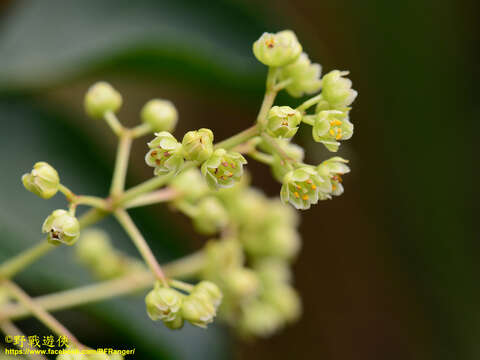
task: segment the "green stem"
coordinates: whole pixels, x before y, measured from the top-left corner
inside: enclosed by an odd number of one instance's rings
[[[273,158],[272,156],[261,152],[256,150],[254,150],[249,152],[248,151],[247,155],[256,160],[265,164],[270,165],[273,163]]]
[[[314,126],[315,120],[315,115],[306,115],[302,117],[302,122],[303,122],[309,125]]]
[[[132,137],[135,139],[151,133],[153,132],[151,127],[150,124],[146,123],[143,123],[130,130]]]
[[[171,187],[167,187],[165,188],[142,195],[139,196],[124,205],[124,209],[145,206],[164,202],[171,201],[180,195],[178,191]]]
[[[322,94],[319,94],[309,99],[296,108],[297,111],[303,112],[312,106],[316,104],[322,100]]]
[[[190,284],[186,283],[182,281],[174,280],[169,280],[169,284],[173,287],[177,289],[182,290],[189,293],[193,290],[194,286]]]
[[[290,78],[285,80],[284,80],[278,83],[274,86],[274,91],[278,92],[282,90],[294,81],[292,80],[294,79]]]
[[[121,207],[127,203],[131,200],[143,194],[147,193],[156,189],[168,183],[176,175],[171,173],[172,174],[161,175],[157,176],[138,185],[130,189],[123,194],[114,205],[116,209],[117,208]],[[180,170],[179,173],[196,165],[194,162],[186,162]]]
[[[26,308],[30,310],[32,314],[46,326],[59,336],[65,336],[80,349],[84,347],[72,333],[67,329],[50,314],[46,311],[43,308],[33,301],[33,299],[18,286],[14,283],[8,280],[4,280],[2,283],[7,289],[11,294],[14,297]]]
[[[19,254],[3,263],[0,266],[0,279],[5,278],[10,278],[29,265],[52,250],[56,248],[56,246],[52,245],[43,239],[42,241],[30,248],[23,251]],[[80,227],[84,228],[102,219],[107,213],[97,209],[91,209],[84,214],[79,218]]]
[[[76,196],[75,195],[71,190],[62,184],[59,184],[58,190],[66,197],[67,201],[71,202],[72,201],[74,200]]]
[[[128,132],[122,132],[119,142],[117,150],[117,154],[115,166],[110,193],[113,197],[118,196],[123,192],[125,183],[126,175],[128,167],[128,163],[132,141],[132,135]]]
[[[101,198],[93,196],[89,196],[81,195],[76,197],[75,201],[77,205],[87,205],[95,208],[102,209],[106,209],[107,205],[105,200]]]
[[[49,360],[41,354],[36,354],[34,348],[30,346],[29,342],[27,340],[27,336],[24,335],[20,329],[15,326],[12,322],[8,321],[2,321],[0,324],[0,329],[7,335],[11,336],[12,338],[16,337],[25,341],[16,345],[18,349],[23,350],[28,350],[24,353],[29,359],[36,360]]]
[[[120,209],[116,211],[115,210],[114,214],[118,221],[130,237],[140,253],[153,274],[159,280],[166,286],[168,286],[168,283],[166,277],[159,264],[152,252],[146,241],[128,214],[125,210]]]
[[[251,139],[259,134],[259,127],[257,123],[249,128],[231,137],[216,144],[215,143],[215,148],[219,148],[230,149]]]
[[[55,248],[57,247],[49,243],[45,239],[37,244],[5,262],[0,265],[0,278],[10,278],[24,268],[39,258]]]
[[[56,293],[37,297],[33,301],[47,311],[57,311],[94,302],[108,299],[126,294],[133,293],[152,287],[155,280],[150,271],[141,271],[133,274],[129,274],[119,278]],[[198,273],[203,268],[205,259],[203,252],[197,252],[163,266],[165,272],[169,277],[182,278],[188,278]],[[12,319],[12,320],[24,318],[31,314],[30,309],[18,304],[10,304],[3,307],[0,313],[0,321],[3,319]]]
[[[104,118],[114,133],[118,136],[119,136],[123,133],[124,129],[123,125],[121,124],[115,114],[111,111],[107,111],[104,115]]]

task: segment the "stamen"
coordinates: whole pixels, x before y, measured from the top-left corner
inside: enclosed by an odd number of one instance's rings
[[[300,197],[298,192],[295,191],[294,194],[295,197],[298,198]]]
[[[309,199],[308,195],[303,195],[302,198],[304,200],[308,200]]]
[[[317,186],[314,184],[312,184],[311,187],[312,190],[316,190]]]
[[[272,38],[268,38],[270,39],[265,40],[265,43],[268,48],[273,48],[274,46],[275,40]]]
[[[335,133],[333,129],[331,129],[330,128],[329,133],[331,136],[335,136]]]

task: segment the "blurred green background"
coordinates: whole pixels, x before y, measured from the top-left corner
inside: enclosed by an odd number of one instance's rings
[[[35,1],[1,1],[0,52],[0,261],[39,241],[39,229],[44,218],[52,209],[64,205],[60,197],[43,202],[22,189],[20,178],[38,160],[46,160],[58,169],[64,182],[80,193],[106,195],[115,153],[115,140],[104,123],[87,118],[82,110],[83,93],[96,80],[109,80],[124,96],[125,104],[119,115],[124,123],[136,125],[141,104],[154,97],[171,98],[181,114],[176,134],[205,126],[213,129],[218,140],[250,125],[261,102],[266,70],[251,54],[251,44],[262,32],[293,28],[313,61],[321,63],[325,73],[333,69],[349,70],[358,95],[352,113],[356,136],[341,148],[340,155],[351,159],[352,173],[346,177],[346,194],[302,213],[303,250],[295,266],[296,285],[302,295],[305,312],[301,321],[272,338],[243,344],[219,324],[206,331],[188,326],[180,332],[170,332],[148,320],[140,297],[130,297],[56,313],[89,346],[137,347],[135,359],[321,359],[328,360],[371,359],[480,359],[479,235],[474,223],[479,209],[473,191],[478,153],[472,135],[479,131],[479,106],[474,85],[479,78],[478,55],[478,2],[430,0],[403,1],[345,0],[296,1],[188,0],[129,0]],[[186,219],[159,205],[132,212],[161,261],[172,260],[201,246],[204,240],[195,235]],[[38,295],[92,281],[88,273],[74,262],[71,249],[59,249],[21,274],[17,279],[31,294]],[[141,140],[134,145],[128,183],[134,184],[152,175],[144,163],[145,144]],[[279,185],[272,180],[268,170],[252,161],[253,183],[273,196],[279,193]],[[313,163],[327,156],[304,130],[299,139]],[[116,244],[133,254],[135,250],[113,220],[102,224],[113,234]],[[33,320],[23,320],[18,324],[28,334],[48,333]],[[281,95],[276,103],[295,104],[288,96]]]

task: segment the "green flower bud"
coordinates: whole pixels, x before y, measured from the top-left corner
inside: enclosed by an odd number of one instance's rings
[[[287,322],[292,322],[296,320],[300,317],[301,311],[301,303],[300,298],[297,292],[291,286],[283,284],[278,284],[278,285],[268,289],[263,295],[263,297],[267,303],[271,304],[281,315]]]
[[[257,301],[245,305],[240,325],[241,331],[247,335],[251,335],[263,337],[267,337],[278,331],[283,326],[284,322],[281,315],[276,308],[269,304]]]
[[[351,138],[353,134],[353,124],[349,121],[348,112],[343,112],[335,110],[325,110],[316,114],[313,127],[312,128],[312,134],[315,141],[320,142],[330,151],[334,152],[338,151],[340,144],[337,140],[346,140]]]
[[[216,284],[210,281],[201,281],[194,287],[193,292],[194,293],[198,296],[199,294],[203,294],[207,295],[210,300],[215,308],[216,309],[220,306],[223,296],[222,292]]]
[[[155,139],[148,143],[148,146],[151,150],[147,153],[145,158],[146,164],[154,168],[154,174],[158,175],[178,172],[184,161],[182,146],[169,132],[163,131],[155,134]]]
[[[297,231],[292,227],[284,225],[279,225],[277,226],[272,226],[260,233],[259,234],[257,229],[250,232],[245,232],[242,237],[242,242],[249,255],[253,257],[275,257],[287,260],[293,259],[297,254],[301,245],[300,238]]]
[[[59,176],[56,170],[46,162],[37,162],[34,166],[31,172],[23,175],[22,180],[24,187],[29,191],[44,199],[48,199],[52,197],[57,193],[59,186],[60,181]]]
[[[230,269],[242,266],[244,259],[242,247],[238,240],[233,238],[229,238],[221,241],[209,240],[205,247],[206,260],[204,263],[203,277],[208,278],[214,278],[220,274],[225,272]]]
[[[253,45],[253,52],[256,58],[265,65],[275,67],[284,66],[293,62],[298,58],[302,51],[302,47],[293,31],[289,30],[285,30],[275,34],[269,33],[264,33]]]
[[[292,97],[300,97],[306,94],[313,94],[320,90],[322,83],[320,79],[321,73],[321,66],[318,64],[312,64],[307,54],[306,53],[302,53],[295,62],[282,68],[279,75],[280,80],[292,79],[288,86],[286,86],[286,90]]]
[[[101,260],[104,255],[112,252],[113,250],[110,239],[107,233],[101,230],[95,229],[88,229],[83,232],[80,240],[75,248],[76,254],[80,261],[87,264],[94,264]]]
[[[209,129],[204,128],[194,131],[190,131],[185,134],[182,143],[187,160],[188,159],[194,161],[203,162],[208,159],[211,155],[213,151],[213,132]]]
[[[277,258],[267,258],[255,263],[254,268],[262,284],[262,288],[265,289],[271,288],[276,286],[279,284],[287,284],[291,282],[292,277],[291,270],[289,264],[285,261],[281,259]]]
[[[182,316],[177,316],[174,320],[170,321],[166,321],[164,320],[163,322],[165,326],[173,330],[181,329],[182,328],[184,324],[184,320]]]
[[[71,215],[65,210],[60,209],[52,212],[52,214],[47,217],[42,227],[42,232],[47,234],[47,240],[54,245],[66,244],[67,245],[73,245],[80,235],[80,226],[78,221],[75,217]]]
[[[333,70],[324,76],[322,80],[322,95],[323,99],[327,101],[330,105],[332,107],[336,109],[342,109],[352,104],[356,97],[358,93],[351,88],[352,84],[351,80],[343,77],[350,73],[346,71]]]
[[[259,280],[255,272],[249,269],[243,267],[239,267],[228,272],[224,274],[224,279],[226,288],[229,293],[236,298],[242,299],[249,298],[257,294],[260,284]]]
[[[304,149],[296,144],[290,142],[286,140],[280,140],[276,142],[286,155],[297,162],[302,162],[304,158]],[[285,175],[289,170],[284,159],[279,155],[276,152],[273,156],[273,162],[271,166],[272,173],[275,178],[280,182],[282,182]]]
[[[288,226],[294,228],[298,225],[299,221],[299,214],[293,208],[282,203],[280,199],[276,198],[269,201],[268,215],[266,220],[269,226],[273,227],[281,225]]]
[[[89,88],[85,96],[84,104],[86,112],[90,116],[94,118],[102,118],[107,111],[117,112],[122,104],[122,97],[109,83],[103,82],[97,82]]]
[[[319,197],[319,188],[324,181],[313,167],[305,166],[292,171],[291,171],[285,175],[280,193],[281,199],[284,203],[290,202],[296,209],[309,209],[312,204],[317,204]]]
[[[228,152],[224,149],[216,149],[208,160],[204,162],[201,168],[202,174],[206,180],[207,184],[213,189],[226,188],[232,187],[235,183],[239,181],[243,174],[243,165],[247,163],[244,157],[239,153],[230,151]]]
[[[343,175],[350,172],[350,168],[345,164],[349,162],[341,157],[333,157],[319,164],[317,167],[318,174],[323,177],[329,185],[331,194],[337,196],[341,195],[344,190],[342,183],[342,179],[341,175]]]
[[[148,316],[154,321],[161,320],[171,322],[175,320],[179,316],[182,305],[182,295],[177,291],[171,288],[167,288],[162,286],[157,286],[148,293],[145,299],[146,307]]]
[[[298,129],[298,125],[300,124],[302,117],[301,113],[299,111],[295,110],[288,106],[273,106],[268,113],[266,128],[267,133],[274,137],[283,138],[290,138],[294,136]]]
[[[199,170],[195,168],[191,168],[186,170],[175,176],[171,182],[171,186],[177,191],[181,194],[181,200],[185,200],[190,202],[194,202],[201,198],[209,192],[209,189]]]
[[[158,132],[162,131],[166,131],[171,132],[175,128],[178,118],[178,114],[176,109],[172,102],[166,100],[154,99],[147,102],[144,106],[141,111],[141,118],[143,122],[149,124],[153,131]]]
[[[203,234],[214,234],[220,229],[224,228],[228,223],[229,219],[228,214],[223,206],[220,201],[213,197],[207,197],[200,201],[196,208],[197,212],[194,218],[194,224],[197,231]]]
[[[209,323],[213,322],[213,320],[216,315],[216,309],[212,299],[208,295],[204,290],[198,293],[193,292],[186,297],[183,302],[182,309],[182,315],[184,319],[190,322],[194,325],[199,327],[206,328]]]

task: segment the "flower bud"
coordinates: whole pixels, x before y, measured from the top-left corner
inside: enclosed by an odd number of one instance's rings
[[[85,96],[84,104],[86,112],[90,116],[94,118],[102,118],[107,111],[117,112],[122,104],[122,97],[109,83],[105,82],[97,82],[89,88]]]
[[[278,145],[287,156],[292,159],[296,162],[302,162],[304,158],[304,149],[300,146],[296,144],[290,142],[286,140],[281,140],[277,141]],[[279,154],[275,153],[273,156],[273,162],[271,166],[272,173],[275,178],[280,182],[282,182],[285,175],[289,170],[287,166],[286,162]]]
[[[174,320],[170,321],[163,321],[164,325],[170,329],[175,330],[181,329],[182,328],[184,324],[184,320],[182,316],[177,316]]]
[[[274,257],[286,260],[292,260],[297,254],[300,249],[301,243],[299,235],[295,228],[284,225],[280,225],[276,226],[272,226],[260,233],[259,235],[257,230],[252,233],[246,232],[242,238],[242,242],[249,255],[253,257]]]
[[[349,161],[339,157],[333,157],[319,164],[317,167],[318,174],[323,177],[329,185],[331,194],[337,196],[341,195],[344,191],[342,183],[342,179],[341,175],[343,175],[350,172],[350,168],[345,164]]]
[[[343,112],[336,110],[325,110],[316,114],[313,127],[312,128],[312,134],[315,141],[320,142],[330,151],[334,152],[338,151],[340,144],[337,140],[346,140],[351,138],[353,134],[353,124],[349,121],[348,112]]]
[[[271,288],[280,284],[287,284],[291,282],[292,277],[291,270],[289,264],[285,261],[281,259],[277,258],[267,258],[255,263],[254,268],[262,284],[262,288],[265,289]]]
[[[208,159],[211,155],[213,151],[213,139],[214,137],[212,131],[208,129],[203,128],[195,131],[190,131],[185,134],[182,143],[186,157],[189,160],[203,162]]]
[[[351,80],[343,77],[350,73],[346,71],[333,70],[327,74],[322,78],[322,95],[323,99],[327,101],[332,108],[342,110],[352,104],[356,97],[358,93],[351,88],[352,84]]]
[[[296,320],[300,317],[301,311],[301,303],[300,298],[297,292],[291,286],[283,284],[279,284],[271,288],[267,289],[263,295],[263,297],[267,303],[271,304],[281,315],[287,322],[292,322]]]
[[[266,128],[266,132],[274,137],[283,138],[290,138],[294,136],[298,129],[298,125],[300,124],[302,117],[299,111],[295,110],[288,106],[274,106],[269,110],[267,119]]]
[[[319,197],[319,188],[324,181],[313,167],[305,166],[292,171],[291,171],[285,175],[280,193],[281,199],[284,203],[290,202],[296,209],[309,209],[312,204],[317,204]]]
[[[258,292],[260,284],[259,280],[255,272],[249,269],[243,267],[239,267],[228,272],[224,274],[224,278],[225,284],[227,291],[231,294],[236,298],[245,299],[254,296]]]
[[[236,268],[242,266],[244,259],[242,247],[238,240],[233,238],[228,238],[221,241],[209,240],[205,247],[205,254],[206,258],[202,276],[208,278],[214,278],[220,274],[225,272],[233,268]]]
[[[293,97],[300,97],[306,94],[312,94],[320,90],[322,83],[320,79],[321,73],[321,66],[318,64],[312,64],[307,54],[306,53],[302,53],[295,62],[282,68],[279,75],[279,80],[286,80],[290,79],[291,81],[285,88],[288,93]]]
[[[73,245],[80,235],[80,226],[78,221],[75,217],[71,215],[65,210],[60,209],[52,212],[52,214],[47,217],[42,227],[42,232],[47,234],[47,240],[54,245],[66,244],[67,245]]]
[[[173,178],[171,182],[171,186],[180,194],[180,199],[192,202],[196,201],[208,193],[209,189],[199,170],[196,168],[191,168],[183,171]]]
[[[149,124],[154,132],[167,131],[171,132],[175,128],[178,118],[178,114],[176,109],[172,102],[166,100],[154,99],[147,102],[144,106],[141,111],[141,118],[143,122]]]
[[[76,254],[80,261],[87,264],[93,264],[98,262],[104,255],[112,252],[113,250],[108,234],[101,230],[95,229],[88,229],[83,232],[79,242],[75,248]]]
[[[283,322],[281,314],[270,304],[259,301],[255,301],[244,307],[244,309],[240,325],[241,331],[247,335],[251,335],[263,337],[267,337],[271,335],[282,327],[284,322]]]
[[[243,165],[247,163],[244,157],[239,153],[230,151],[228,152],[224,149],[218,149],[213,152],[211,157],[203,163],[201,170],[202,174],[206,180],[207,184],[213,189],[226,188],[232,187],[237,181],[239,181],[243,174]]]
[[[201,281],[194,287],[193,292],[198,295],[202,293],[206,294],[211,301],[216,310],[220,305],[223,297],[223,296],[221,291],[218,286],[214,283],[210,281]]]
[[[203,234],[211,234],[216,233],[220,229],[224,228],[227,224],[229,220],[228,214],[223,206],[220,201],[213,197],[207,197],[200,201],[196,208],[197,212],[194,218],[194,224],[197,231]]]
[[[45,199],[48,199],[52,197],[57,193],[59,186],[59,176],[56,170],[46,162],[37,162],[34,166],[31,172],[23,175],[22,180],[24,187],[29,191]]]
[[[289,30],[285,30],[275,34],[269,33],[264,33],[253,45],[253,52],[255,56],[259,61],[268,66],[277,67],[286,65],[295,61],[302,52],[302,47],[293,31]]]
[[[175,320],[180,314],[180,310],[182,306],[182,295],[177,291],[171,288],[161,286],[157,286],[148,293],[145,299],[146,307],[148,316],[154,321],[161,320],[171,322]]]
[[[146,154],[145,160],[148,166],[154,167],[154,174],[158,175],[178,172],[184,161],[182,146],[169,132],[163,131],[155,134],[156,138],[147,144],[151,150]]]
[[[207,294],[204,290],[198,293],[193,292],[186,297],[183,302],[182,309],[182,315],[184,319],[190,322],[194,325],[199,327],[206,328],[208,324],[212,322],[216,314],[215,306],[212,299]]]

